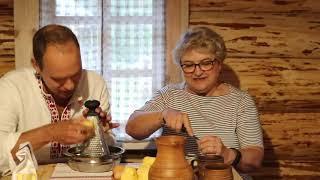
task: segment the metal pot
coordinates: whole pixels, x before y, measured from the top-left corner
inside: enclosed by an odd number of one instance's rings
[[[68,157],[68,164],[70,168],[77,171],[94,173],[99,172],[104,172],[112,170],[113,166],[120,163],[122,155],[125,151],[122,147],[114,146],[109,146],[110,154],[111,155],[105,155],[100,157],[96,157],[86,156],[80,154],[81,150],[77,147],[78,146],[67,149],[67,151],[63,154]]]

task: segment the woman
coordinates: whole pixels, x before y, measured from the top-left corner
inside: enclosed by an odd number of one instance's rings
[[[130,117],[126,127],[127,133],[135,139],[145,139],[158,129],[163,127],[163,135],[170,134],[179,134],[187,137],[186,148],[187,153],[217,154],[223,156],[225,163],[231,164],[241,172],[251,172],[260,166],[264,155],[262,133],[257,110],[254,102],[251,96],[246,92],[240,90],[227,83],[221,82],[220,75],[226,54],[226,49],[223,39],[216,33],[210,29],[205,27],[196,27],[188,31],[184,34],[174,50],[174,58],[176,62],[182,69],[185,80],[182,84],[169,85],[158,91],[154,97],[144,105],[141,109],[134,112]],[[193,136],[201,138],[197,141]]]

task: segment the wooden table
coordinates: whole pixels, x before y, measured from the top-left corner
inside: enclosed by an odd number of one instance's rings
[[[51,176],[54,170],[55,164],[49,164],[47,165],[39,165],[37,172],[38,176],[38,179],[41,180],[46,180],[50,179]],[[11,176],[4,176],[6,177],[2,177],[1,180],[11,180]]]
[[[47,165],[39,165],[37,172],[38,178],[40,180],[48,180],[50,179],[55,168],[56,164],[49,164]],[[242,179],[235,169],[233,169],[233,172],[234,180],[242,180]],[[124,163],[124,165],[127,165],[137,167],[137,163]],[[5,176],[7,177],[2,177],[1,180],[11,180],[11,176]]]

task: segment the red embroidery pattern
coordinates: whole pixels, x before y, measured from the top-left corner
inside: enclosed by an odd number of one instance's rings
[[[59,117],[59,113],[57,107],[53,98],[50,94],[46,94],[43,90],[43,85],[40,77],[38,76],[37,76],[39,87],[50,111],[51,117],[51,123],[56,123],[62,121],[69,120],[70,116],[70,105],[66,106],[62,113],[61,118]],[[71,146],[61,144],[57,142],[51,142],[50,153],[50,158],[52,159],[59,158],[63,156],[63,152]]]

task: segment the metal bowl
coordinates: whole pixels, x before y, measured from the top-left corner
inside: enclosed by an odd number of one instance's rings
[[[126,151],[122,148],[117,146],[109,146],[110,155],[100,156],[102,157],[97,157],[85,156],[80,154],[81,151],[78,146],[67,149],[67,151],[63,154],[68,157],[68,164],[70,168],[77,171],[94,173],[99,172],[104,172],[112,170],[113,166],[120,163],[122,154]]]

